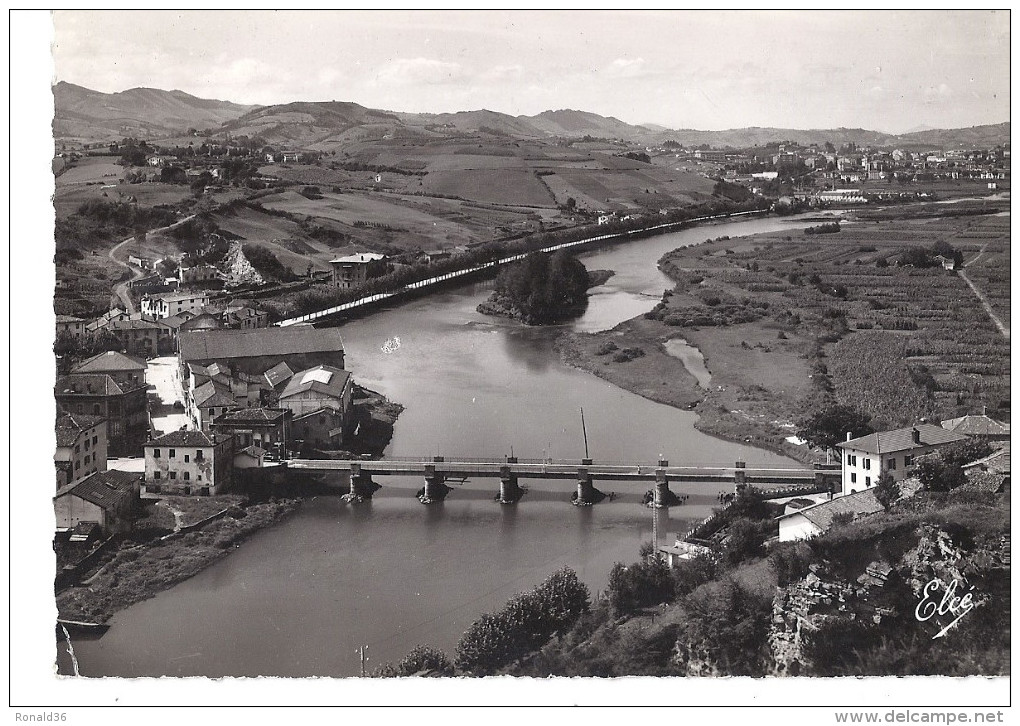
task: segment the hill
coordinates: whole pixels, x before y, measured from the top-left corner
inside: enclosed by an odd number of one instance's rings
[[[614,117],[605,117],[589,112],[566,109],[554,111],[546,111],[532,117],[522,116],[518,118],[529,123],[549,135],[571,138],[587,136],[603,138],[617,138],[636,141],[649,138],[653,133],[650,129],[625,123]]]
[[[200,129],[217,128],[224,122],[237,118],[255,107],[224,101],[199,98],[178,90],[168,91],[150,88],[135,88],[112,94],[104,93],[61,81],[53,87],[55,114],[53,125],[55,138],[91,141],[115,140],[130,136],[156,138],[182,133],[191,128]]]

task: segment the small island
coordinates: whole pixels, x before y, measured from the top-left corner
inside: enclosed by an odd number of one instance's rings
[[[495,282],[495,288],[489,299],[478,305],[477,310],[483,314],[508,317],[530,325],[555,324],[581,314],[587,306],[587,291],[592,287],[602,284],[614,274],[611,270],[588,271],[582,263],[563,249],[551,254],[536,252],[529,255],[523,260],[500,271]]]

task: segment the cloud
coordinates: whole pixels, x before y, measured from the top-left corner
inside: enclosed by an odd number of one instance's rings
[[[931,101],[939,100],[948,98],[953,94],[952,90],[947,84],[942,83],[937,86],[933,86],[925,89],[924,94],[926,100]]]
[[[521,78],[524,73],[524,68],[517,63],[512,65],[497,65],[479,74],[479,79],[485,81],[515,80]]]
[[[646,61],[641,57],[633,59],[623,58],[617,58],[603,70],[606,76],[614,78],[632,78],[649,75],[649,71],[646,68]]]
[[[426,84],[431,85],[436,85],[462,81],[468,75],[460,64],[421,57],[416,58],[399,58],[388,62],[380,68],[374,79],[379,85],[402,86]]]

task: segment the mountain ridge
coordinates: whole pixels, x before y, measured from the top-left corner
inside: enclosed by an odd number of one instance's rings
[[[910,133],[894,134],[860,128],[800,129],[755,126],[721,130],[671,129],[658,125],[633,125],[614,117],[576,109],[549,110],[533,115],[512,115],[486,109],[448,113],[417,113],[372,109],[350,101],[300,101],[264,106],[241,105],[228,101],[200,98],[182,91],[140,87],[110,94],[62,81],[53,86],[55,104],[54,137],[98,141],[113,140],[136,134],[150,137],[179,135],[189,128],[220,133],[259,135],[271,143],[324,148],[349,141],[368,141],[399,137],[437,137],[478,133],[527,139],[608,139],[643,145],[660,145],[670,140],[688,147],[706,145],[716,148],[743,148],[784,141],[820,145],[829,142],[837,146],[853,143],[859,146],[991,146],[1010,141],[1010,121],[953,129],[923,128]]]

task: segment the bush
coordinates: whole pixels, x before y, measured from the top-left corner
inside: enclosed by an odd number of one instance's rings
[[[644,350],[639,347],[632,347],[630,348],[625,348],[614,355],[613,360],[619,363],[627,362],[646,355]]]
[[[460,669],[479,676],[491,674],[515,660],[541,647],[555,632],[564,632],[582,615],[590,611],[590,595],[586,586],[580,582],[572,569],[564,568],[552,575],[534,590],[515,596],[497,613],[484,615],[471,625],[457,645],[456,665]]]
[[[615,342],[611,341],[603,341],[599,345],[595,351],[597,355],[606,355],[615,351],[619,349]]]
[[[655,558],[650,560],[645,560],[629,566],[617,562],[610,572],[607,589],[610,606],[616,616],[631,614],[638,608],[670,601],[674,594],[674,583],[669,567],[661,559]]]
[[[423,675],[428,676],[452,676],[454,672],[454,667],[444,652],[427,645],[418,644],[400,662],[395,665],[389,663],[379,668],[374,675],[378,677],[407,677]]]

